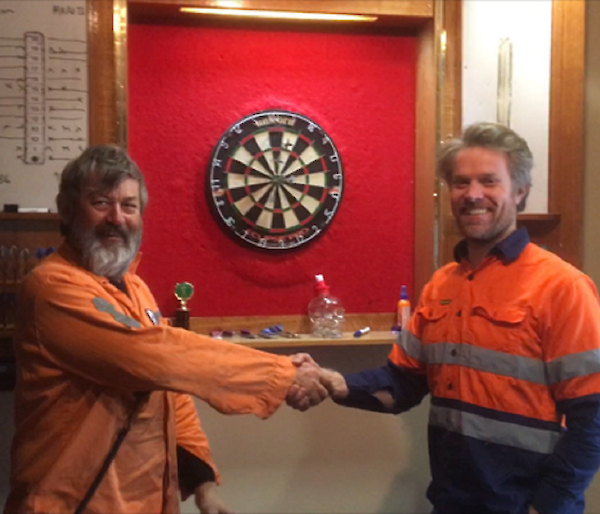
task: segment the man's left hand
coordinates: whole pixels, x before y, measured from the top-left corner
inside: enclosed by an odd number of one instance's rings
[[[206,482],[196,488],[194,492],[195,502],[200,511],[201,514],[233,514],[233,512],[227,508],[222,500],[221,500],[216,491],[217,487],[215,482]]]

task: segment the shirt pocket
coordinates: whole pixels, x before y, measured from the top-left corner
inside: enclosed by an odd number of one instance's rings
[[[446,305],[440,305],[439,303],[429,302],[419,307],[415,311],[415,320],[417,327],[417,333],[421,333],[421,340],[424,342],[443,342],[448,340],[451,316],[450,306]]]
[[[519,348],[524,347],[528,340],[528,313],[526,308],[518,306],[487,304],[489,305],[477,305],[472,308],[471,315],[471,334],[474,339],[471,343],[486,348],[507,353],[513,353]]]

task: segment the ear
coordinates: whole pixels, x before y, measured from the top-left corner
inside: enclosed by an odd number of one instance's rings
[[[525,199],[529,195],[530,189],[530,185],[528,185],[516,189],[515,194],[515,202],[517,206],[520,205],[524,198]]]

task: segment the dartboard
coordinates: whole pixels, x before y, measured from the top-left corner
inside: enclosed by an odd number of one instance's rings
[[[343,174],[340,157],[332,140],[318,124],[303,115],[281,110],[266,110],[247,116],[230,127],[216,144],[209,165],[207,185],[207,193],[217,219],[224,229],[247,243],[261,248],[277,250],[295,248],[312,240],[324,231],[331,222],[339,206],[342,194]]]

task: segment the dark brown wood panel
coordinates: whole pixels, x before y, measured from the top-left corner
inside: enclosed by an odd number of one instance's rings
[[[585,0],[554,0],[552,12],[552,41],[551,64],[549,166],[549,212],[560,216],[560,222],[547,236],[539,238],[549,249],[580,269],[583,262],[583,189],[584,167],[584,95],[585,37]]]
[[[446,32],[446,48],[440,50],[440,67],[438,121],[438,142],[461,132],[462,104],[462,0],[440,0],[443,4],[443,10],[441,16],[441,28]],[[452,259],[453,249],[461,237],[454,222],[445,183],[440,178],[436,176],[436,214],[438,221],[438,249],[436,257],[436,266],[438,267]]]
[[[436,93],[437,67],[435,47],[436,43],[434,24],[433,20],[418,34],[417,89],[416,106],[415,173],[415,233],[414,256],[414,289],[413,297],[417,298],[433,272],[435,268],[434,255],[434,225],[435,203],[434,193],[435,189],[436,110]]]
[[[0,213],[0,369],[0,390],[11,389],[14,384],[14,379],[12,359],[12,336],[14,328],[14,324],[17,294],[22,277],[36,265],[41,258],[35,255],[39,249],[57,248],[63,240],[60,234],[60,217],[54,213]]]
[[[89,144],[117,143],[117,112],[116,89],[114,41],[113,32],[113,0],[87,0],[88,16],[89,110]]]
[[[462,0],[440,0],[443,4],[442,27],[446,34],[446,45],[444,55],[444,71],[440,86],[443,92],[440,105],[440,122],[439,131],[442,138],[447,134],[459,133],[461,127],[462,95]]]

